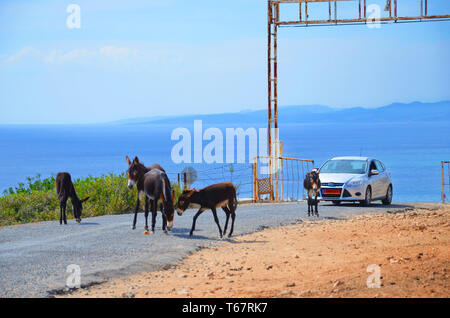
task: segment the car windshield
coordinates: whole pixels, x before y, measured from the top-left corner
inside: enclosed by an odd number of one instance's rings
[[[367,167],[367,161],[363,160],[330,160],[324,164],[320,170],[320,173],[337,173],[358,174],[365,174]]]

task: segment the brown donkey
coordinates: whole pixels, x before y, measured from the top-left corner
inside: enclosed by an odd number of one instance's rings
[[[69,173],[65,172],[57,173],[55,184],[56,186],[56,190],[60,204],[60,225],[64,220],[64,224],[67,224],[66,215],[66,204],[69,197],[72,203],[73,209],[73,213],[77,223],[81,223],[82,204],[90,198],[88,197],[80,200],[77,195]]]
[[[149,198],[145,194],[144,183],[145,179],[145,175],[149,172],[153,170],[158,170],[164,173],[165,182],[170,186],[170,182],[166,174],[164,169],[158,164],[154,164],[150,167],[146,167],[143,163],[139,161],[137,155],[132,162],[128,156],[126,156],[126,160],[130,168],[127,170],[128,184],[128,188],[132,189],[135,184],[138,191],[137,200],[134,212],[134,216],[132,228],[134,230],[136,229],[137,215],[143,195],[145,196],[145,210],[148,211]],[[166,231],[167,223],[167,219],[163,216],[163,223],[162,228],[165,233]],[[150,200],[150,210],[153,211],[154,209],[153,204],[157,204],[157,200]],[[164,211],[161,209],[162,213]]]
[[[235,213],[237,206],[237,200],[235,186],[231,183],[227,182],[212,185],[200,190],[184,190],[178,200],[177,209],[177,213],[181,216],[191,203],[199,204],[200,208],[193,218],[193,222],[190,234],[192,236],[195,229],[196,221],[199,215],[203,213],[206,210],[211,209],[213,214],[214,219],[219,229],[220,236],[222,239],[222,232],[217,215],[216,208],[221,207],[226,214],[226,220],[223,235],[226,234],[229,218],[231,215],[232,221],[229,237],[231,237],[234,229]]]

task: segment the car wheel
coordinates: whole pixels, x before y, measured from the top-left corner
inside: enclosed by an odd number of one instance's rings
[[[372,193],[371,188],[369,185],[366,190],[365,197],[365,199],[361,201],[360,200],[360,204],[363,206],[367,206],[371,204],[370,203],[372,198]]]
[[[341,201],[332,201],[333,205],[340,205],[341,203]]]
[[[382,204],[386,205],[390,205],[392,201],[393,194],[393,190],[392,185],[389,185],[386,195],[386,197],[382,200]]]

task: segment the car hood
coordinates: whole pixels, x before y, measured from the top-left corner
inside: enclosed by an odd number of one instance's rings
[[[319,177],[322,184],[323,183],[331,183],[329,182],[338,183],[346,183],[351,180],[354,179],[358,179],[364,176],[364,175],[359,174],[355,174],[335,173],[320,173]]]

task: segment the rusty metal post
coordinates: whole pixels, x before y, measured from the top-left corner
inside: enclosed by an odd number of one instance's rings
[[[272,35],[272,1],[268,0],[268,46],[267,50],[268,50],[267,54],[268,58],[268,152],[269,158],[272,154],[271,136],[272,118],[272,111],[271,113],[272,105],[272,52],[271,47],[272,49],[272,43],[271,39]]]
[[[302,20],[302,0],[299,0],[299,22],[303,21]]]
[[[359,0],[359,19],[361,19],[361,0]]]
[[[275,6],[276,11],[275,15],[274,36],[274,63],[273,67],[274,73],[274,111],[273,115],[275,132],[275,146],[276,148],[274,153],[276,157],[279,157],[279,146],[278,123],[278,85],[277,81],[278,77],[277,59],[278,53],[277,55],[278,45],[277,47],[278,41],[278,27],[276,23],[279,21],[279,5],[278,2]],[[278,202],[279,200],[279,177],[278,160],[275,160],[274,164],[275,176],[275,185],[274,183],[275,188],[274,193],[275,191],[275,201]]]

